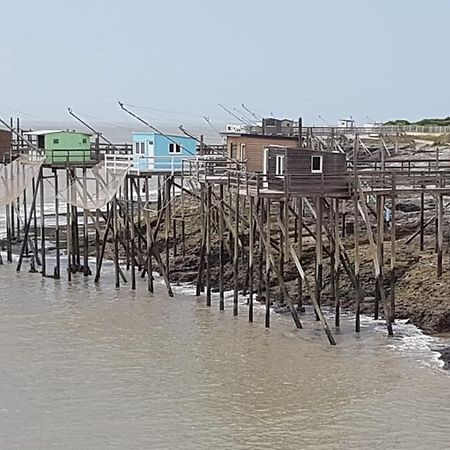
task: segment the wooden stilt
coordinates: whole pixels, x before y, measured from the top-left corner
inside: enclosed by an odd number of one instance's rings
[[[44,179],[43,174],[41,174],[40,191],[40,227],[41,233],[40,237],[41,243],[41,254],[42,276],[45,277],[46,275],[46,265],[45,232],[45,202],[44,183]],[[41,168],[41,173],[44,170]]]
[[[335,311],[335,324],[338,328],[340,325],[340,288],[339,284],[340,278],[340,251],[338,243],[339,237],[339,201],[337,198],[334,202],[334,213],[332,217],[333,218],[334,232],[334,252],[335,250],[334,259],[334,289]]]
[[[316,221],[316,253],[315,276],[315,294],[319,307],[321,304],[322,279],[323,273],[323,254],[322,233],[323,211],[323,205],[321,197],[317,197],[316,202],[316,210],[317,214]],[[320,320],[318,315],[316,312],[316,320]]]
[[[219,310],[222,311],[224,310],[224,251],[224,232],[225,234],[224,225],[224,213],[223,206],[224,192],[224,188],[223,184],[220,184],[219,189]]]
[[[211,307],[211,225],[211,190],[212,188],[209,182],[206,187],[207,192],[206,193],[206,249],[206,305]]]
[[[265,250],[266,254],[265,263],[265,307],[266,307],[265,314],[265,327],[268,328],[270,327],[270,307],[271,303],[270,296],[270,277],[271,267],[270,254],[271,250],[270,248],[271,234],[270,205],[270,199],[267,199],[266,204],[265,210],[266,216],[266,237]],[[262,234],[263,230],[261,228],[260,233]]]
[[[254,289],[253,280],[254,276],[253,272],[254,256],[254,247],[255,243],[254,234],[254,229],[256,225],[254,225],[254,213],[255,215],[254,206],[254,198],[250,196],[249,203],[249,218],[250,222],[249,233],[249,254],[248,263],[249,285],[249,309],[248,314],[249,322],[253,322],[253,299]]]
[[[236,316],[238,315],[238,299],[239,277],[239,186],[235,194],[235,207],[234,230],[234,240],[233,263],[234,288],[233,297],[233,315]]]
[[[54,269],[54,279],[60,279],[60,235],[59,212],[59,197],[58,199],[59,188],[58,171],[54,168],[54,181],[55,203],[55,230],[56,252],[56,265]]]
[[[395,307],[395,285],[396,279],[395,275],[396,257],[396,176],[393,172],[392,179],[391,211],[390,232],[391,253],[390,264],[390,319],[393,324],[396,318]]]

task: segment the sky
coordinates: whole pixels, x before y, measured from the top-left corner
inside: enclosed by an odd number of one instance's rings
[[[231,109],[241,109],[242,102],[258,115],[291,118],[302,116],[307,125],[335,124],[338,119],[352,117],[359,123],[397,118],[416,119],[449,115],[450,91],[447,87],[450,62],[448,57],[450,4],[447,0],[283,0],[208,0],[23,0],[2,3],[0,26],[0,117],[18,116],[31,123],[69,120],[67,106],[88,120],[110,124],[137,123],[118,108],[118,99],[154,124],[167,129],[183,124],[194,132],[207,125],[202,116],[207,116],[213,126],[220,128],[223,123],[237,121],[218,107],[219,102]]]

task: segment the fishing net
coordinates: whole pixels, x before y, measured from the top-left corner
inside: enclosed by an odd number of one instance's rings
[[[57,198],[62,202],[87,210],[103,209],[114,197],[118,192],[123,183],[128,171],[129,167],[124,167],[120,170],[107,170],[103,161],[92,168],[82,170],[78,169],[75,173],[71,175],[71,179],[68,185],[58,193]]]
[[[34,177],[38,174],[43,162],[43,158],[35,157],[21,156],[10,163],[6,165],[0,166],[0,207],[8,205],[18,198],[25,190],[31,182]]]

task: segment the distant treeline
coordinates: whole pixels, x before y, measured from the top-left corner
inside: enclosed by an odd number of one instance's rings
[[[407,120],[402,119],[392,120],[385,123],[384,125],[400,125],[398,126],[407,125],[432,126],[450,126],[450,118],[449,116],[445,118],[429,118],[414,122],[411,122]]]

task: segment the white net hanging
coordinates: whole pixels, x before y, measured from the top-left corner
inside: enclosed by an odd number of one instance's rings
[[[26,156],[21,156],[10,163],[6,165],[0,166],[0,207],[5,206],[10,204],[20,196],[28,186],[34,177],[38,174],[43,162],[43,158],[30,158]]]
[[[128,171],[127,167],[119,171],[115,170],[114,172],[106,169],[103,161],[92,168],[86,169],[83,173],[79,168],[74,176],[68,186],[58,193],[57,197],[61,202],[70,204],[77,207],[88,210],[92,210],[101,209],[109,203],[118,192],[123,183]]]

